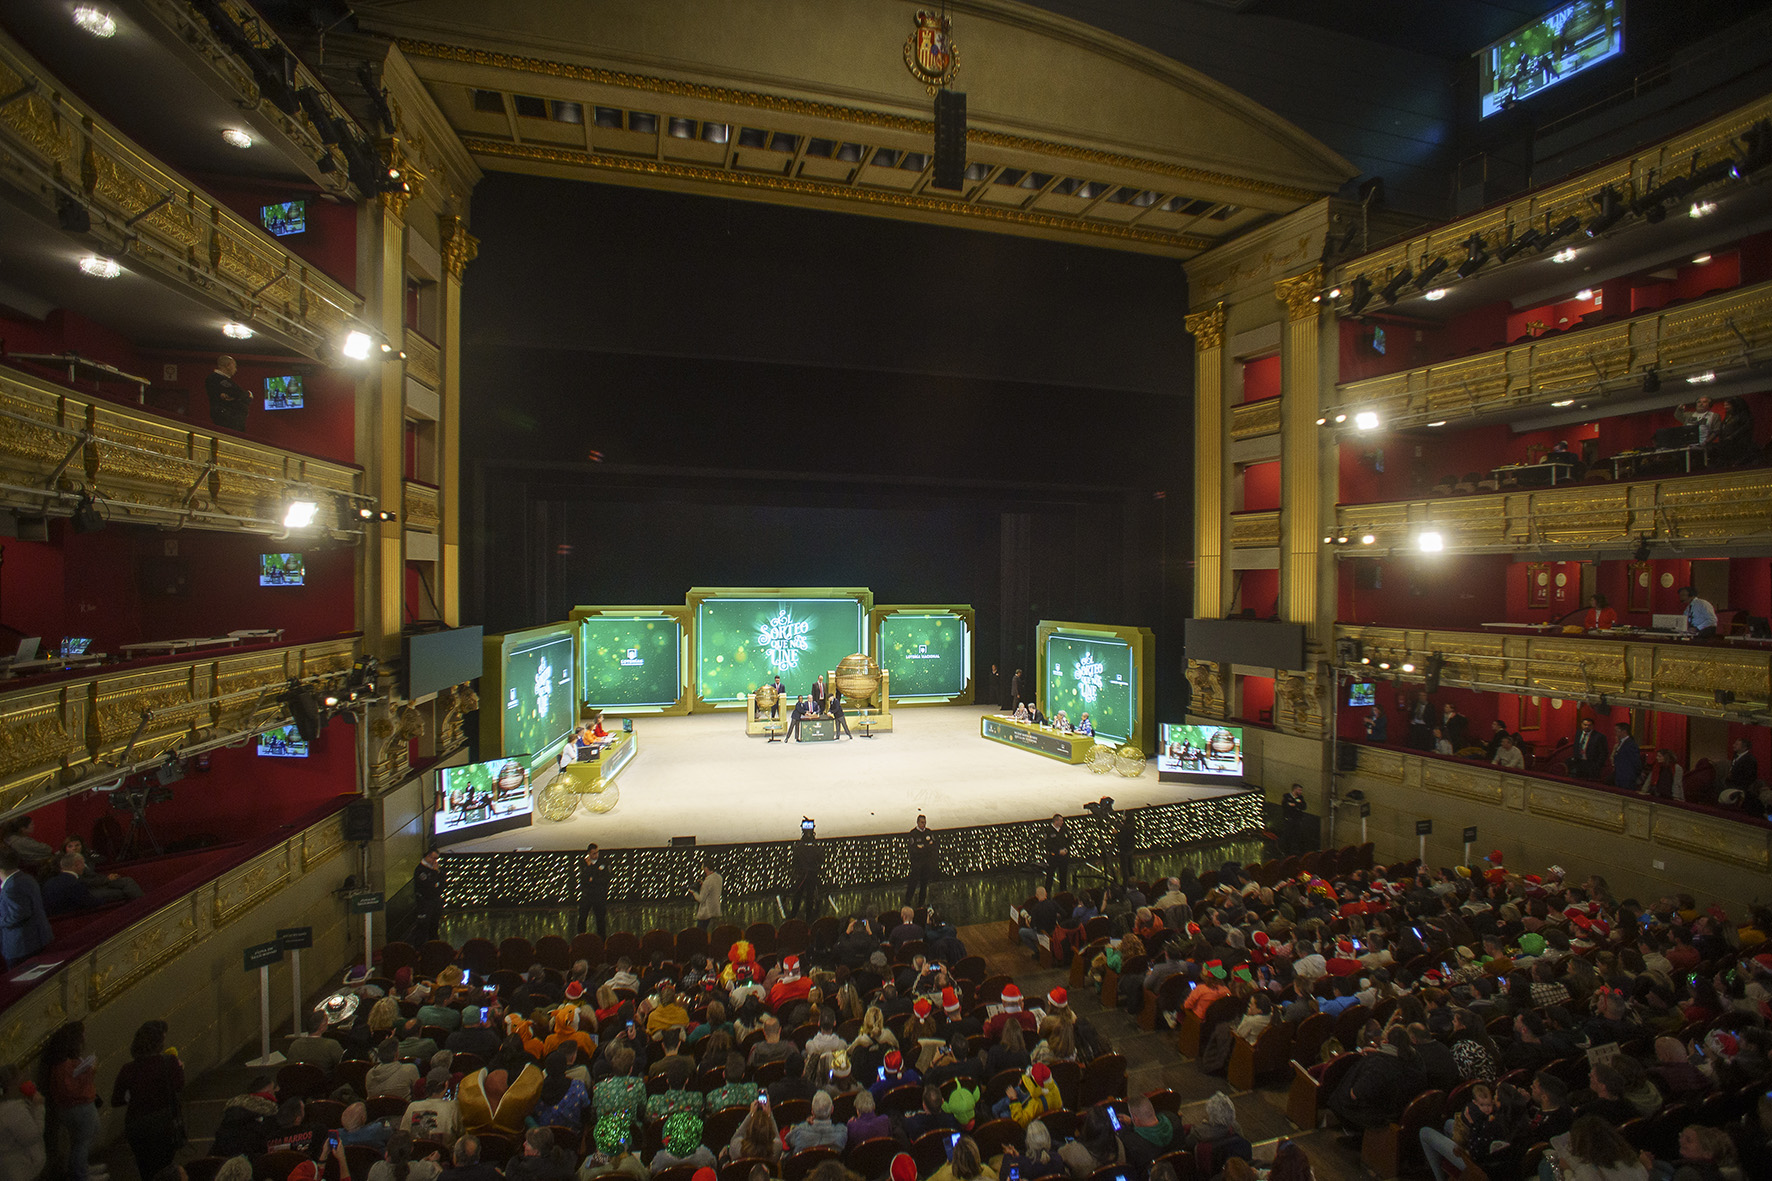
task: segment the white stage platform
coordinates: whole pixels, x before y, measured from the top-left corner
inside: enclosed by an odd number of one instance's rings
[[[895,709],[893,733],[828,743],[768,743],[763,737],[747,738],[738,712],[635,719],[639,752],[619,778],[620,802],[612,812],[590,816],[581,809],[565,822],[536,821],[532,826],[450,846],[451,853],[577,849],[592,841],[618,849],[664,845],[674,836],[693,835],[704,845],[794,840],[802,815],[816,818],[821,838],[908,831],[922,810],[934,829],[948,829],[1080,814],[1084,803],[1110,794],[1120,809],[1224,796],[1242,790],[1158,783],[1154,761],[1140,778],[1103,775],[983,739],[978,734],[985,707],[954,706]]]

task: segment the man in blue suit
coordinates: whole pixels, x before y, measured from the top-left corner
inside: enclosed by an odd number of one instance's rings
[[[59,860],[59,871],[44,882],[41,889],[45,913],[52,915],[68,914],[94,908],[100,904],[83,881],[82,875],[85,868],[84,858],[78,853],[65,852]]]
[[[15,967],[47,946],[52,936],[38,883],[31,875],[21,870],[17,855],[8,847],[0,846],[0,952],[9,967]]]
[[[1615,786],[1623,790],[1635,790],[1642,767],[1642,756],[1632,734],[1632,727],[1627,723],[1621,723],[1616,727],[1619,738],[1613,753],[1614,777]]]

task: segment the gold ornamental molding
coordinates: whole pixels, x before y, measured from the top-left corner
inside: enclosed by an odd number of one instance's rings
[[[1243,403],[1230,407],[1230,433],[1232,439],[1238,441],[1277,433],[1281,430],[1282,407],[1281,398],[1276,396],[1258,401]]]
[[[1083,234],[1158,248],[1204,250],[1214,241],[1197,235],[1138,229],[1137,227],[925,196],[765,173],[734,172],[718,168],[575,149],[467,137],[463,142],[470,154],[606,171],[677,181],[717,184],[736,188],[864,204],[889,209],[953,216],[1035,230]]]
[[[439,239],[441,243],[443,260],[450,275],[458,282],[462,280],[466,266],[478,256],[479,239],[467,231],[464,219],[457,215],[446,215],[439,218]]]
[[[854,107],[767,94],[762,92],[715,86],[518,55],[492,52],[435,42],[397,37],[396,42],[406,55],[532,74],[699,101],[746,107],[807,118],[837,122],[933,137],[934,121]],[[1180,181],[1229,188],[1302,204],[1322,197],[1317,191],[1121,153],[1106,152],[1058,142],[969,127],[966,137],[969,143],[1160,175]]]
[[[1624,833],[1626,829],[1625,806],[1620,798],[1601,791],[1586,791],[1533,782],[1526,793],[1527,808],[1529,812],[1570,823],[1615,833]]]
[[[1747,826],[1669,810],[1656,810],[1651,829],[1652,838],[1656,843],[1710,859],[1730,863],[1761,873],[1767,872],[1772,865],[1765,832]]]
[[[1186,330],[1195,337],[1196,350],[1203,351],[1219,348],[1223,346],[1226,313],[1224,305],[1222,301],[1213,306],[1185,317]]]
[[[215,893],[212,906],[213,926],[218,929],[236,920],[286,886],[291,878],[291,850],[286,842],[267,854],[224,876],[215,883]]]
[[[1504,800],[1500,775],[1485,768],[1467,767],[1424,760],[1421,770],[1421,785],[1428,790],[1499,807]]]
[[[1187,678],[1194,691],[1189,713],[1197,715],[1217,719],[1226,717],[1227,667],[1214,662],[1189,659],[1187,663]]]
[[[310,872],[335,857],[345,846],[342,814],[331,818],[305,831],[300,837],[301,843],[300,868],[303,873]]]
[[[407,480],[403,487],[403,502],[405,523],[410,528],[435,532],[440,520],[439,498],[440,494],[437,488]]]
[[[1230,515],[1230,544],[1233,549],[1270,548],[1278,546],[1280,541],[1280,515],[1278,509],[1273,511],[1236,513]]]
[[[197,941],[201,934],[193,908],[193,897],[188,896],[166,907],[101,944],[95,957],[95,966],[89,978],[89,1007],[96,1009],[108,1003],[131,986],[182,953]]]
[[[1275,285],[1276,298],[1286,307],[1289,321],[1296,321],[1315,317],[1320,313],[1321,307],[1320,299],[1323,288],[1323,269],[1320,264],[1295,276],[1278,281]]]
[[[1593,399],[1641,394],[1640,375],[1655,369],[1665,381],[1680,373],[1742,364],[1745,351],[1757,356],[1772,343],[1772,281],[1720,293],[1693,303],[1614,324],[1598,326],[1335,387],[1324,395],[1325,412],[1377,409],[1387,420],[1454,419],[1579,397]]]
[[[414,330],[409,328],[404,333],[403,350],[406,354],[405,369],[406,376],[415,379],[434,392],[441,390],[440,363],[440,354],[438,346]]]

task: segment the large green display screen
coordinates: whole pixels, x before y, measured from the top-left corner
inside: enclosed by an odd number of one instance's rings
[[[695,629],[698,694],[706,702],[736,702],[744,700],[755,686],[769,683],[778,673],[789,696],[808,693],[817,677],[833,669],[845,656],[863,651],[863,605],[857,598],[711,597],[698,603]]]
[[[1124,741],[1136,725],[1136,701],[1133,652],[1125,642],[1054,632],[1046,643],[1043,685],[1043,710],[1049,718],[1062,710],[1073,727],[1077,725],[1086,711],[1096,735]]]
[[[572,732],[578,714],[573,683],[573,639],[568,633],[530,641],[509,651],[506,659],[503,680],[505,697],[502,722],[504,756],[537,755]]]
[[[970,638],[965,620],[952,612],[935,612],[895,612],[880,619],[879,648],[875,658],[891,675],[891,694],[894,699],[944,699],[964,693],[970,670]]]
[[[643,616],[597,615],[580,620],[580,698],[592,708],[621,710],[627,708],[668,707],[678,702],[682,684],[680,627],[675,619],[658,615]]]

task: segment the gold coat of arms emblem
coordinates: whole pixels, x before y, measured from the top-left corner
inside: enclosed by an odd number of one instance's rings
[[[904,62],[910,73],[924,85],[931,94],[952,82],[957,72],[957,50],[952,37],[951,21],[940,13],[927,10],[918,10],[915,15],[915,27],[903,47]]]

